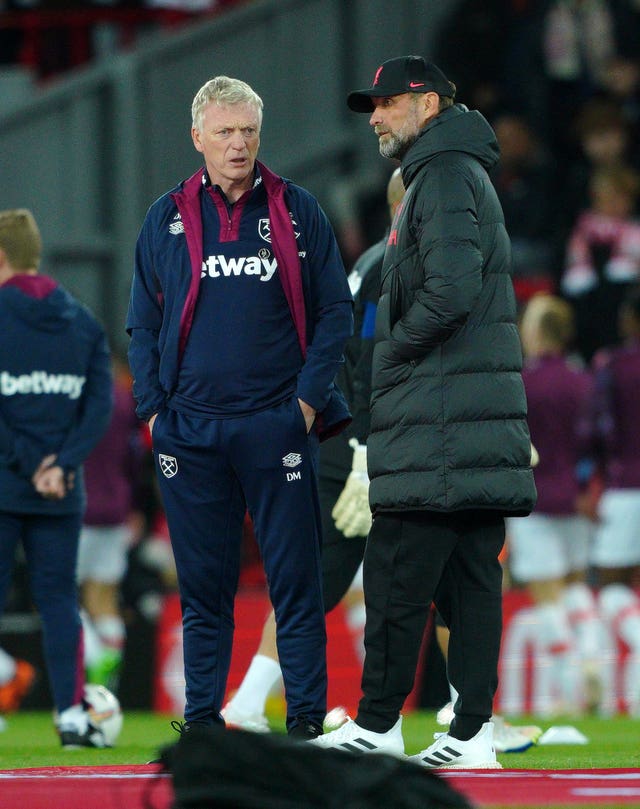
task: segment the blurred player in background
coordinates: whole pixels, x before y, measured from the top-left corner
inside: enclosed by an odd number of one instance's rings
[[[80,588],[85,644],[85,661],[87,681],[107,686],[112,692],[117,693],[126,637],[126,629],[120,607],[120,585],[126,572],[128,549],[140,538],[144,521],[141,507],[137,500],[142,469],[143,450],[140,423],[136,415],[128,368],[125,359],[112,355],[114,405],[110,423],[104,436],[85,461],[84,468],[87,502],[78,554],[78,581]]]
[[[591,377],[580,358],[570,354],[575,338],[574,312],[570,304],[556,296],[541,294],[531,298],[524,310],[520,325],[525,361],[523,374],[528,404],[528,421],[533,442],[540,452],[540,462],[534,472],[538,496],[537,507],[527,518],[508,521],[510,573],[515,580],[528,588],[535,605],[534,616],[537,652],[542,665],[549,671],[549,688],[538,711],[550,715],[595,710],[599,705],[602,687],[600,664],[602,632],[594,595],[586,582],[593,525],[580,511],[584,481],[579,478],[580,463],[588,451],[588,434],[585,420],[591,388]]]
[[[634,716],[640,716],[640,601],[636,589],[640,581],[640,432],[638,425],[640,394],[640,285],[629,291],[620,308],[619,325],[622,345],[598,352],[592,361],[595,378],[592,408],[592,422],[597,462],[603,478],[604,489],[598,507],[595,541],[591,558],[599,588],[599,607],[606,624],[611,643],[624,642],[628,650],[623,676],[622,707]]]
[[[22,701],[32,688],[36,675],[35,667],[26,660],[18,659],[11,655],[4,649],[0,648],[0,715],[13,712],[18,709]],[[3,727],[0,721],[0,730]]]
[[[55,721],[63,747],[91,746],[88,717],[81,705],[84,681],[81,626],[76,579],[77,547],[85,504],[82,464],[105,431],[111,412],[111,370],[106,334],[93,315],[50,277],[38,274],[42,246],[38,226],[28,209],[0,211],[0,474],[0,613],[4,607],[18,545],[22,542],[27,564],[31,594],[42,620],[44,655],[56,712]]]

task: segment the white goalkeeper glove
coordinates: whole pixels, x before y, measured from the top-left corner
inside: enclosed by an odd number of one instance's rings
[[[535,468],[538,464],[540,459],[539,460],[539,455],[533,443],[531,443],[531,453],[530,464],[531,468]]]
[[[371,527],[372,519],[368,496],[369,486],[369,479],[367,469],[367,449],[365,444],[359,444],[358,439],[352,438],[349,443],[354,449],[352,468],[344,487],[332,511],[332,515],[337,529],[342,532],[345,537],[367,536]]]

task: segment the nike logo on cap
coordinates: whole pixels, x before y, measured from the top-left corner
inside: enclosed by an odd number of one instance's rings
[[[418,87],[425,86],[425,83],[423,82],[416,82],[412,81],[408,84],[410,88],[414,88]]]

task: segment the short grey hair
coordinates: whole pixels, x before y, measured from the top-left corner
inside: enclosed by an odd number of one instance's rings
[[[192,125],[194,129],[201,131],[204,109],[211,103],[215,103],[220,106],[234,105],[246,103],[254,107],[258,117],[258,127],[261,127],[263,111],[263,102],[259,95],[244,81],[222,75],[213,78],[206,82],[197,92],[192,103]]]

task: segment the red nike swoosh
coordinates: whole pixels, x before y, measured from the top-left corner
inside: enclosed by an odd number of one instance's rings
[[[418,87],[425,86],[425,83],[414,82],[410,82],[409,85],[410,88],[414,88]]]

